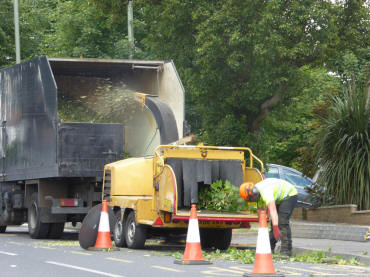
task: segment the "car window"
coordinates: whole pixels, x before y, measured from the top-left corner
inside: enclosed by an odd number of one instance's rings
[[[308,179],[302,176],[290,171],[284,171],[284,179],[289,182],[295,185],[296,186],[304,187],[310,185],[311,183],[312,182]]]
[[[268,178],[279,178],[279,174],[278,169],[279,168],[273,167],[270,166],[268,169],[268,171],[264,173],[265,177]]]

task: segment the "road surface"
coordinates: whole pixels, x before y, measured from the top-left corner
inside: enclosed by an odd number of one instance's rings
[[[149,241],[144,250],[131,250],[123,247],[118,251],[88,251],[80,248],[78,241],[78,233],[66,230],[61,240],[34,240],[29,238],[26,225],[16,227],[8,227],[7,232],[0,235],[0,277],[22,276],[33,277],[55,277],[76,276],[87,277],[94,276],[125,277],[129,276],[162,277],[194,277],[199,276],[203,277],[220,276],[241,276],[252,271],[253,265],[246,265],[231,261],[217,260],[210,265],[180,265],[174,264],[175,257],[168,256],[170,252],[179,251],[184,252],[184,245],[174,246],[163,244],[159,244]],[[370,267],[360,266],[321,265],[291,262],[275,262],[275,269],[286,276],[370,276]]]

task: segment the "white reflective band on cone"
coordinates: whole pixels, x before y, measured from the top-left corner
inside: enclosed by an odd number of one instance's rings
[[[101,214],[100,219],[98,232],[110,232],[109,223],[109,218],[108,213],[104,212],[101,212]]]
[[[188,230],[186,242],[193,243],[199,243],[200,241],[200,236],[199,231],[198,220],[196,219],[190,219],[189,221],[189,225]]]
[[[257,242],[256,253],[261,254],[269,254],[271,253],[271,249],[269,235],[268,228],[259,228],[258,233]]]

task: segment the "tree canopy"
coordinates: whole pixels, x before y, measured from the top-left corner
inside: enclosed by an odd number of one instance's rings
[[[263,1],[245,0],[215,1],[173,0],[134,0],[135,59],[173,59],[186,90],[186,118],[199,139],[211,144],[241,146],[250,146],[266,162],[273,162],[304,169],[308,172],[314,171],[314,155],[309,150],[308,141],[313,140],[312,126],[316,123],[316,111],[323,107],[327,96],[340,93],[348,80],[343,77],[349,61],[354,58],[362,64],[366,64],[370,57],[369,4],[364,0],[325,1],[321,0],[277,0]],[[41,55],[64,57],[129,58],[127,34],[127,1],[109,0],[20,0],[22,60]],[[4,20],[0,21],[0,67],[15,63],[13,15],[12,0],[5,0],[0,3],[1,16]],[[352,74],[367,79],[368,75],[352,70]]]

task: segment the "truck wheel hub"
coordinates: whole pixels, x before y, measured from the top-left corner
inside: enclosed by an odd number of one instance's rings
[[[122,224],[119,220],[119,222],[117,222],[115,226],[114,235],[116,239],[121,239],[122,229]]]
[[[128,236],[131,241],[134,239],[135,231],[135,229],[136,227],[134,222],[131,222],[128,229]]]
[[[32,204],[29,223],[31,225],[30,227],[34,229],[36,227],[37,223],[37,208],[35,204]]]

